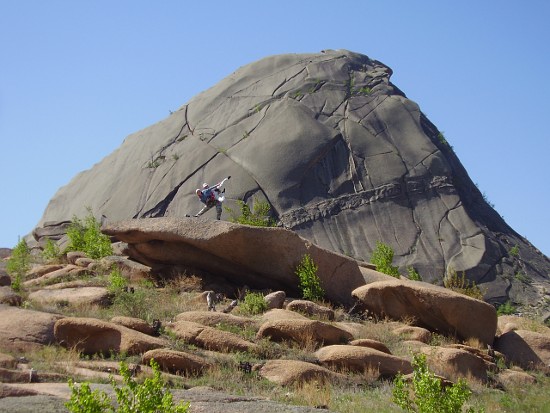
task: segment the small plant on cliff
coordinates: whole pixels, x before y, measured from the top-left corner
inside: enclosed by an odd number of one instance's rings
[[[295,270],[295,272],[299,279],[299,285],[304,299],[315,301],[321,301],[324,297],[325,293],[320,283],[320,280],[317,274],[318,268],[309,254],[305,254],[302,258],[302,260]]]
[[[418,281],[422,281],[422,279],[420,275],[416,270],[414,267],[410,266],[407,267],[408,278],[409,280]]]
[[[498,316],[503,315],[512,315],[516,313],[517,308],[516,308],[509,300],[504,303],[499,305],[497,308],[497,314]]]
[[[6,265],[6,270],[12,279],[11,288],[18,293],[21,289],[21,285],[24,277],[30,268],[31,260],[30,250],[24,239],[20,239],[18,243],[12,251],[11,256]]]
[[[230,221],[232,222],[254,226],[263,227],[272,227],[276,224],[274,220],[270,215],[270,204],[266,201],[255,200],[252,211],[250,208],[244,201],[238,200],[237,202],[241,213],[239,214],[228,207],[225,207],[226,211],[231,215]]]
[[[457,383],[447,387],[443,387],[440,379],[435,376],[435,374],[428,369],[425,355],[418,354],[413,356],[413,360],[412,364],[414,369],[412,382],[407,382],[402,375],[398,375],[394,381],[393,396],[393,401],[399,406],[407,412],[430,413],[459,413],[463,411],[463,405],[470,397],[472,393],[468,388],[464,380],[460,378]],[[466,412],[474,412],[473,408],[468,408]]]
[[[467,279],[463,271],[460,277],[455,269],[450,268],[447,273],[444,277],[443,282],[445,287],[453,291],[458,292],[471,297],[479,300],[483,300],[483,293],[480,288],[475,282]]]
[[[152,359],[150,363],[153,370],[153,378],[147,378],[140,384],[134,380],[128,367],[124,362],[120,362],[120,373],[123,379],[123,386],[119,386],[111,376],[111,383],[117,399],[117,406],[113,407],[109,398],[105,392],[97,390],[91,391],[89,383],[83,383],[78,387],[70,378],[68,383],[71,390],[71,398],[65,405],[70,413],[91,413],[112,412],[129,413],[133,412],[148,413],[184,413],[189,411],[190,402],[181,402],[177,405],[174,404],[173,397],[161,376],[159,365]]]
[[[376,265],[377,271],[390,275],[394,277],[399,278],[400,276],[399,272],[398,267],[392,265],[394,253],[393,249],[389,246],[379,241],[377,241],[375,250],[373,252],[371,258],[371,263]]]
[[[85,253],[91,258],[97,259],[113,254],[110,238],[101,232],[100,224],[93,215],[90,209],[88,209],[88,214],[83,220],[75,216],[72,221],[67,231],[67,235],[70,242],[67,251],[81,251]]]

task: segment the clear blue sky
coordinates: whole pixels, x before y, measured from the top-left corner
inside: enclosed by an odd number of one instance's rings
[[[211,86],[241,66],[272,54],[314,52],[326,49],[346,49],[362,53],[389,65],[394,71],[393,81],[442,130],[474,181],[510,226],[550,256],[549,224],[550,194],[548,179],[550,92],[550,0],[376,1],[192,1],[65,0],[0,0],[0,223],[0,247],[12,247],[36,225],[53,194],[78,173],[91,167],[119,146],[127,135],[161,120],[203,90]]]

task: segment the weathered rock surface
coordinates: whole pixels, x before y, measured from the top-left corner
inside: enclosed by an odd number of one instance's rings
[[[154,330],[152,326],[144,320],[138,318],[122,316],[116,316],[110,319],[111,322],[143,333],[149,335],[154,334]]]
[[[62,316],[54,314],[6,306],[0,304],[0,348],[5,351],[19,351],[23,352],[37,348],[43,345],[47,345],[55,342],[54,331],[54,325],[56,321],[62,318]]]
[[[276,291],[266,295],[264,298],[266,302],[268,310],[275,309],[282,309],[286,298],[286,293],[283,291]]]
[[[106,354],[123,352],[129,355],[140,354],[151,349],[160,348],[167,346],[165,340],[147,335],[123,326],[97,319],[89,318],[68,317],[60,320],[55,323],[54,330],[55,338],[58,343],[68,348],[73,348],[86,354]]]
[[[179,338],[188,343],[196,345],[209,350],[224,352],[253,351],[257,348],[256,344],[248,341],[233,333],[202,325],[196,322],[184,321],[178,321],[168,326],[174,333]]]
[[[440,279],[448,268],[461,272],[487,289],[487,299],[501,301],[511,296],[514,302],[529,301],[538,302],[543,293],[537,284],[525,284],[513,277],[519,269],[543,287],[549,288],[550,260],[509,227],[498,213],[487,204],[448,143],[415,103],[390,82],[392,70],[380,62],[363,55],[344,50],[326,52],[272,56],[242,67],[212,87],[196,96],[167,118],[126,138],[120,147],[92,168],[79,174],[52,198],[34,232],[36,240],[55,234],[74,216],[85,216],[87,205],[98,215],[105,214],[110,222],[133,218],[180,216],[196,213],[200,207],[194,191],[204,181],[212,182],[228,175],[233,177],[227,186],[228,206],[235,208],[234,200],[243,199],[252,205],[254,199],[267,200],[281,223],[322,247],[368,260],[378,240],[390,245],[395,251],[395,261],[404,274],[408,265],[413,265],[426,281]],[[519,250],[518,255],[508,253],[515,244]]]
[[[261,325],[256,337],[260,338],[268,337],[275,341],[294,341],[303,345],[313,343],[328,345],[346,343],[352,340],[353,336],[348,332],[340,328],[330,324],[315,320],[286,319],[288,320],[269,321]]]
[[[468,379],[473,378],[483,382],[487,382],[487,372],[490,366],[483,358],[479,357],[472,353],[462,349],[441,347],[426,347],[421,348],[421,352],[426,354],[428,366],[434,371],[442,376],[454,381],[460,378]]]
[[[550,364],[550,336],[548,335],[526,330],[513,330],[500,335],[495,342],[495,349],[505,355],[507,361],[524,369],[540,369],[545,370],[549,368]]]
[[[70,264],[49,272],[50,269],[55,268],[55,266],[48,267],[43,269],[48,272],[35,278],[23,282],[23,286],[26,288],[34,287],[38,285],[45,284],[49,284],[59,282],[68,278],[75,278],[80,277],[86,274],[87,272],[86,268],[79,267],[73,264]]]
[[[306,381],[316,380],[321,382],[325,380],[329,381],[334,379],[343,378],[343,375],[334,372],[326,368],[307,362],[295,360],[268,360],[259,371],[260,375],[268,380],[284,386],[296,383],[300,383]]]
[[[421,282],[394,279],[392,280],[375,282],[359,288],[353,291],[353,295],[370,311],[379,316],[386,316],[396,320],[413,319],[415,324],[433,331],[454,336],[455,335],[462,339],[477,338],[482,344],[492,344],[496,333],[497,325],[497,317],[495,308],[486,302],[474,299],[468,296],[454,292],[448,289]]]
[[[264,413],[330,413],[330,410],[300,406],[288,405],[263,398],[239,396],[225,393],[206,387],[206,388],[194,388],[187,390],[173,389],[174,402],[190,401],[193,407],[191,412],[228,413],[241,413],[245,412]],[[38,411],[42,413],[57,413],[65,410],[64,403],[70,398],[71,392],[66,382],[62,383],[48,383],[0,384],[0,395],[6,394],[6,398],[0,398],[0,412],[10,412],[33,413]],[[103,391],[114,398],[111,386],[107,384],[101,384],[91,383],[91,389]],[[25,398],[24,394],[33,395]]]
[[[149,365],[151,359],[154,359],[158,363],[162,370],[175,374],[185,374],[185,375],[202,373],[202,372],[210,367],[210,363],[204,359],[196,355],[180,351],[177,351],[169,349],[154,349],[146,352],[142,357],[143,364]]]
[[[332,345],[319,349],[315,354],[323,366],[339,370],[346,370],[356,372],[366,372],[375,373],[385,377],[393,377],[398,373],[407,374],[412,372],[412,366],[408,360],[368,347],[355,346],[349,345]]]
[[[372,348],[385,353],[390,354],[392,354],[391,353],[387,346],[383,343],[377,340],[369,339],[355,339],[357,340],[353,340],[348,344],[354,346],[367,347]]]
[[[224,278],[238,285],[246,285],[258,289],[268,288],[285,290],[289,294],[299,295],[298,280],[295,271],[304,254],[309,254],[318,267],[318,275],[328,298],[337,302],[351,304],[351,291],[365,282],[356,260],[321,248],[298,236],[295,232],[280,228],[268,228],[254,227],[220,221],[205,221],[193,218],[155,218],[115,222],[104,227],[102,232],[128,243],[130,257],[154,268],[164,265],[182,265],[186,267],[199,269]]]
[[[186,311],[188,312],[181,313],[176,316],[176,321],[189,321],[201,324],[205,326],[209,326],[214,327],[221,324],[236,326],[241,327],[253,326],[256,322],[252,319],[219,312],[201,311]]]
[[[425,343],[430,343],[432,336],[430,331],[421,327],[409,326],[403,326],[397,328],[393,330],[393,333],[405,339],[410,340],[414,340],[419,341]]]
[[[7,286],[3,286],[1,287],[0,288],[0,304],[6,304],[12,306],[17,306],[21,305],[22,299],[22,297],[14,291],[13,291],[11,287]]]
[[[287,310],[293,311],[304,314],[308,316],[312,316],[331,321],[334,320],[334,311],[329,308],[307,300],[292,300],[286,307]]]
[[[55,289],[44,289],[32,292],[28,296],[28,300],[41,304],[63,304],[74,305],[91,304],[106,305],[109,301],[109,297],[110,295],[107,289],[103,287],[69,287],[71,288]]]
[[[126,277],[132,282],[149,279],[151,274],[151,268],[138,262],[131,260],[126,257],[113,256],[109,256],[101,259],[100,263],[103,268],[111,268],[115,267],[119,269],[122,275]]]

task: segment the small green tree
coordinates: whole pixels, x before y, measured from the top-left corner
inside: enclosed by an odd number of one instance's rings
[[[412,382],[407,382],[401,374],[397,375],[394,381],[394,386],[392,394],[392,399],[396,404],[407,412],[428,413],[458,413],[462,412],[463,405],[471,397],[471,392],[462,378],[456,383],[447,387],[443,387],[440,379],[435,376],[436,375],[427,368],[426,355],[422,354],[414,354],[412,364],[414,369]],[[466,412],[473,412],[473,408],[468,408]]]
[[[420,275],[416,270],[414,267],[410,266],[407,267],[408,278],[409,280],[418,281],[422,281],[422,279]]]
[[[318,301],[324,298],[325,293],[320,283],[320,280],[317,274],[318,268],[309,254],[305,254],[302,258],[302,260],[295,270],[295,272],[299,279],[299,286],[302,292],[303,298],[309,300]]]
[[[45,262],[50,263],[59,262],[61,258],[61,254],[59,246],[54,242],[50,239],[47,239],[41,254]]]
[[[23,278],[30,269],[31,261],[30,249],[24,239],[20,239],[18,243],[14,248],[6,265],[6,270],[13,280],[11,286],[14,291],[19,292],[21,289]]]
[[[400,277],[399,271],[398,267],[392,265],[393,263],[394,252],[391,247],[379,241],[376,242],[376,247],[372,254],[371,259],[371,263],[375,264],[378,271],[392,276],[398,278]]]
[[[254,315],[264,313],[267,309],[267,304],[263,295],[263,294],[256,292],[247,292],[240,307],[243,312],[247,314]]]
[[[166,389],[166,385],[161,376],[159,364],[153,358],[150,363],[153,370],[153,377],[145,379],[141,384],[137,382],[131,377],[131,373],[126,363],[120,362],[120,373],[123,379],[123,386],[119,386],[111,376],[111,383],[117,399],[117,406],[114,407],[105,392],[96,390],[92,392],[88,383],[77,386],[69,379],[69,385],[71,389],[71,398],[65,405],[71,413],[94,413],[107,412],[130,413],[187,413],[190,406],[189,402],[181,402],[177,405],[174,404],[171,392]]]
[[[276,225],[275,220],[270,215],[271,206],[267,201],[254,200],[253,205],[253,210],[251,211],[249,206],[242,199],[237,201],[240,210],[240,214],[234,211],[230,207],[225,207],[226,211],[231,215],[230,221],[236,223],[244,224],[253,226],[264,227],[272,227]]]
[[[90,258],[97,259],[113,254],[110,238],[101,232],[100,224],[93,215],[90,209],[88,209],[88,215],[82,220],[75,216],[72,221],[67,231],[67,235],[70,242],[67,251],[81,251],[87,254]]]

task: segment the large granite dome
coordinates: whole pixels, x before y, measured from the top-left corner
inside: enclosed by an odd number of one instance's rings
[[[92,168],[79,174],[53,196],[34,233],[36,238],[49,233],[56,223],[86,214],[86,208],[111,220],[192,214],[201,208],[194,191],[203,182],[213,183],[228,175],[233,176],[227,188],[228,204],[239,198],[251,203],[255,199],[267,200],[281,224],[323,247],[368,261],[377,241],[389,244],[395,251],[395,260],[404,275],[408,266],[413,266],[426,281],[439,281],[448,269],[463,272],[483,288],[489,301],[539,302],[549,284],[550,261],[510,227],[485,201],[447,142],[416,104],[390,82],[391,68],[366,56],[343,50],[328,50],[320,53],[271,56],[241,68],[211,88],[198,95],[164,120],[127,137],[120,147]]]

